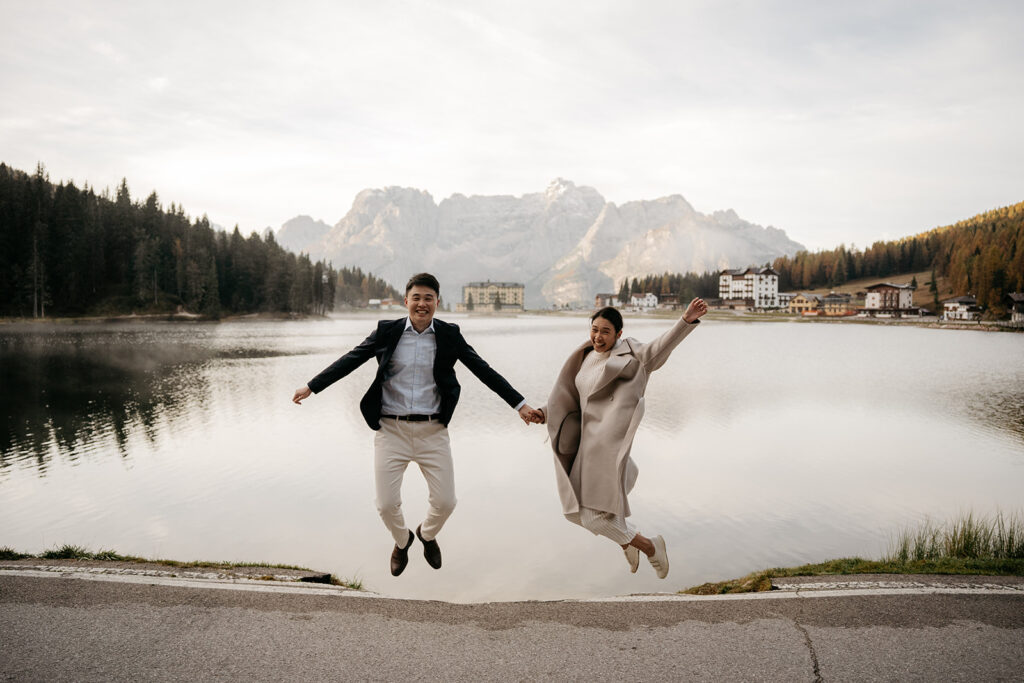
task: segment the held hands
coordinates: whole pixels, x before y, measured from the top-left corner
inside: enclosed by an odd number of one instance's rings
[[[292,399],[295,404],[301,405],[301,401],[309,397],[312,393],[312,392],[307,385],[296,390]]]
[[[528,404],[524,404],[518,411],[521,418],[527,425],[535,423],[540,424],[545,423],[543,411],[531,408]]]
[[[694,298],[689,304],[684,314],[683,319],[688,323],[692,323],[706,313],[708,309],[706,303],[701,298]]]

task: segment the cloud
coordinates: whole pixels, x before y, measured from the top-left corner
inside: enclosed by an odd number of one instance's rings
[[[99,41],[91,44],[90,47],[93,52],[115,63],[120,64],[125,62],[125,56],[119,50],[109,43],[104,41]]]
[[[439,199],[454,192],[518,194],[540,190],[556,175],[594,186],[614,202],[682,193],[701,211],[732,208],[752,222],[777,225],[810,246],[870,242],[883,232],[905,234],[1021,199],[1023,143],[1014,114],[1023,107],[1024,48],[1013,31],[1024,17],[1019,3],[867,2],[652,2],[634,5],[611,2],[483,4],[439,0],[427,3],[257,3],[245,12],[217,3],[187,1],[179,4],[84,2],[57,17],[33,4],[10,8],[12,26],[0,48],[5,98],[0,104],[0,141],[8,163],[30,168],[42,160],[54,174],[102,186],[126,176],[140,195],[152,189],[191,212],[247,230],[278,224],[301,212],[338,220],[364,187],[398,184],[426,189]]]

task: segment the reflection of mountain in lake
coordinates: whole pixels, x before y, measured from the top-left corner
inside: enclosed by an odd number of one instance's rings
[[[51,458],[58,455],[73,461],[108,441],[126,458],[126,442],[132,432],[141,432],[152,442],[158,422],[173,424],[186,407],[180,404],[189,396],[201,402],[203,392],[181,392],[175,387],[184,379],[188,369],[210,354],[209,350],[178,343],[131,343],[132,333],[80,335],[38,334],[0,337],[3,361],[0,365],[0,383],[5,388],[0,394],[0,470],[17,462],[34,460],[41,473],[45,471]],[[195,382],[197,374],[186,378]]]

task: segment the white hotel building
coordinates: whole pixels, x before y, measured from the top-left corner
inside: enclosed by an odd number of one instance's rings
[[[906,315],[921,315],[920,309],[913,306],[913,295],[914,287],[908,284],[879,283],[866,288],[865,307],[858,310],[858,314],[873,317],[902,317]]]
[[[463,300],[456,305],[456,312],[490,312],[508,310],[523,311],[525,287],[523,283],[508,282],[492,282],[488,280],[484,282],[470,282],[463,286]]]
[[[747,308],[754,309],[779,308],[778,273],[770,267],[756,268],[751,267],[746,269],[730,270],[725,270],[720,273],[719,296],[723,301],[737,301],[742,300]]]

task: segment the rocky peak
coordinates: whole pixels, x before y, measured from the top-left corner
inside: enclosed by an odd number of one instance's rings
[[[459,302],[463,283],[488,279],[524,282],[529,308],[562,303],[586,304],[596,291],[613,291],[621,277],[722,267],[764,261],[802,248],[778,229],[766,229],[742,220],[731,209],[707,215],[699,213],[679,194],[617,205],[607,202],[595,189],[556,177],[543,192],[521,195],[453,195],[437,204],[426,191],[394,186],[360,191],[347,215],[307,250],[313,258],[327,258],[337,266],[355,265],[400,285],[412,272],[431,271],[441,280],[443,299]],[[281,233],[310,224],[309,217],[298,217],[284,226]]]
[[[575,184],[568,180],[559,177],[553,180],[548,186],[545,191],[545,195],[548,200],[551,201],[576,188]]]
[[[307,252],[330,232],[332,226],[306,215],[299,215],[284,223],[276,233],[276,239],[279,244],[288,249],[298,252]]]

